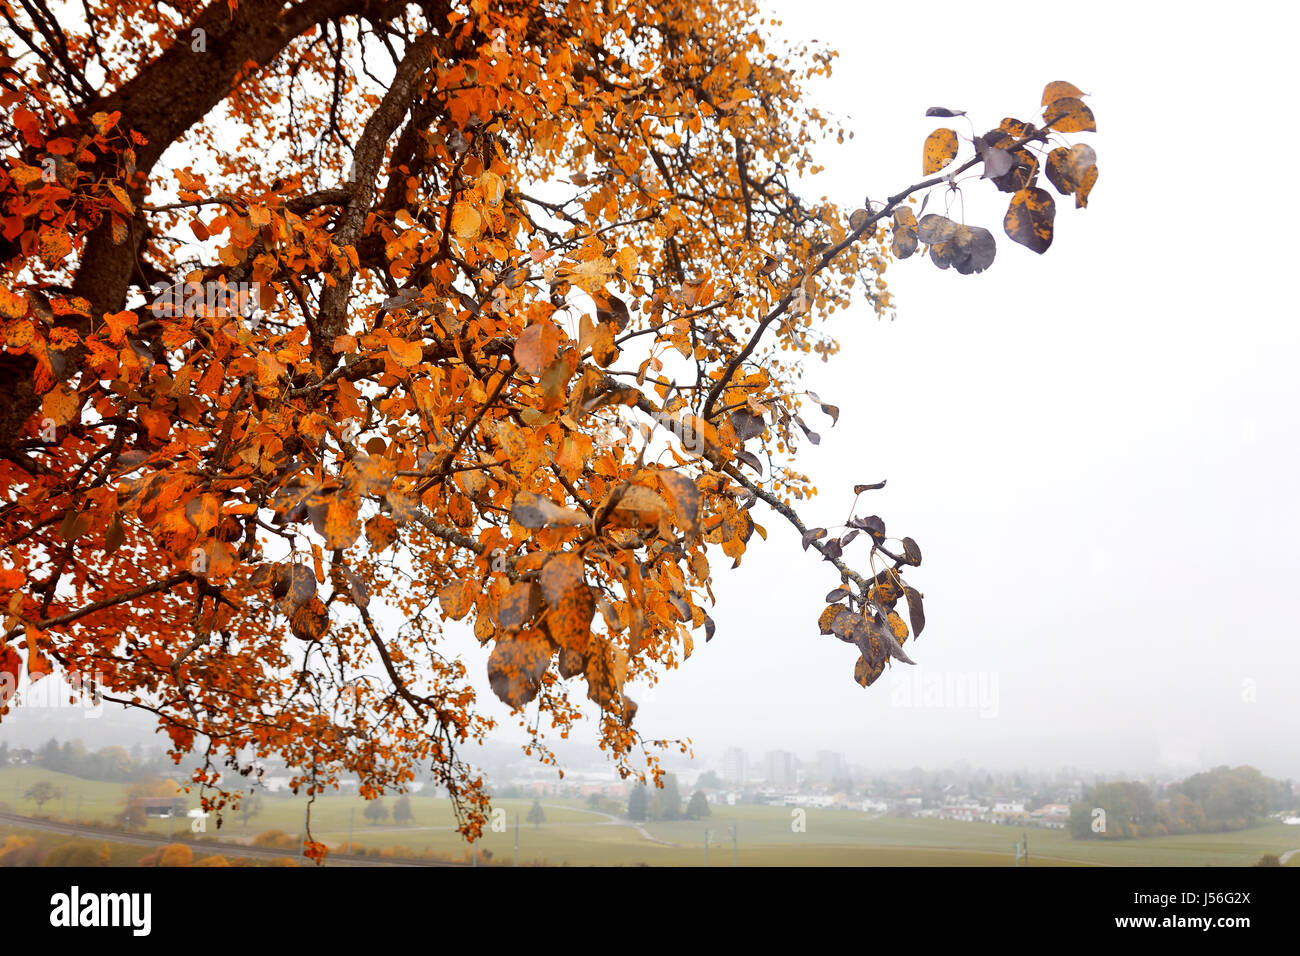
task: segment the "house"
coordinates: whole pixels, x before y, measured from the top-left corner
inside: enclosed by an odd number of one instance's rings
[[[990,813],[991,821],[997,823],[1024,823],[1027,816],[1024,803],[1017,801],[999,801],[994,803]]]
[[[145,818],[169,818],[186,812],[186,801],[179,797],[147,797],[137,799],[136,804],[143,811]]]
[[[1036,809],[1029,814],[1030,820],[1039,826],[1054,829],[1065,829],[1068,824],[1071,810],[1068,804],[1052,803]]]
[[[967,800],[954,800],[940,807],[938,814],[940,818],[968,822],[984,820],[988,813],[988,809],[975,800],[965,799]]]

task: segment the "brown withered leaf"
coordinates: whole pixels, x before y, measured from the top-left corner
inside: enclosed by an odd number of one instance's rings
[[[588,697],[603,709],[610,706],[617,697],[621,696],[628,665],[628,654],[617,646],[603,639],[598,639],[593,642],[587,657],[585,673],[588,683]]]
[[[540,589],[537,583],[532,581],[520,581],[511,586],[499,600],[497,607],[497,624],[508,633],[515,633],[527,627],[541,610],[542,602]]]
[[[540,578],[541,592],[548,609],[546,620],[550,636],[562,647],[583,651],[587,648],[591,633],[590,626],[596,610],[595,600],[585,580],[582,560],[576,553],[564,552],[551,557],[543,568]]]
[[[761,476],[763,473],[763,468],[761,460],[751,453],[742,449],[738,449],[735,453],[736,460],[748,466]]]
[[[902,207],[894,211],[891,249],[894,256],[900,259],[905,259],[914,254],[918,246],[917,223],[915,215],[910,208]]]
[[[1038,161],[1034,153],[1023,146],[1015,148],[1017,140],[1000,128],[991,130],[975,140],[978,154],[986,158],[986,171],[991,175],[987,176],[1000,191],[1013,193],[1034,183],[1038,174]],[[1009,158],[1011,163],[1008,168],[1003,156]],[[988,169],[989,162],[993,164],[996,169]],[[1001,172],[995,171],[1006,168]]]
[[[1045,166],[1045,175],[1061,195],[1074,194],[1083,183],[1090,170],[1095,169],[1096,159],[1095,151],[1086,144],[1077,144],[1071,148],[1062,147],[1056,148],[1049,153]]]
[[[612,324],[616,331],[622,332],[627,326],[630,320],[630,313],[627,305],[622,299],[601,289],[591,295],[596,306],[596,315],[599,322]]]
[[[641,485],[628,485],[622,492],[612,510],[610,525],[616,527],[647,527],[657,524],[670,513],[668,505],[658,493],[648,487]]]
[[[328,630],[329,622],[327,610],[323,602],[318,597],[312,597],[295,610],[290,620],[290,628],[295,637],[307,641],[316,641],[321,639]]]
[[[585,574],[582,559],[577,553],[563,552],[549,556],[545,562],[540,579],[543,599],[548,606],[552,606],[560,601],[567,593],[580,586],[585,586]]]
[[[869,663],[865,657],[860,656],[855,664],[854,673],[854,678],[856,682],[865,688],[870,686],[880,677],[884,670],[885,664],[883,658],[874,665]]]
[[[674,471],[665,469],[660,471],[658,476],[677,523],[688,535],[697,535],[700,529],[700,510],[701,498],[699,489],[695,482],[687,476]]]
[[[946,217],[936,214],[928,214],[921,218],[918,225],[917,234],[922,243],[930,244],[946,242],[954,238],[959,227],[958,223]]]
[[[1047,191],[1038,187],[1030,187],[1016,192],[1004,218],[1004,229],[1010,238],[1039,254],[1044,253],[1052,243],[1055,202]]]
[[[522,707],[536,697],[549,662],[552,651],[550,644],[537,631],[529,631],[515,638],[500,638],[489,655],[488,666],[489,684],[498,698],[512,707]]]
[[[952,239],[930,246],[931,259],[940,269],[954,268],[959,274],[966,275],[982,272],[992,264],[996,254],[996,243],[991,232],[981,227],[970,227],[959,224]]]
[[[558,655],[557,668],[562,679],[569,679],[580,674],[584,674],[586,667],[586,655],[576,650],[562,647]]]
[[[459,620],[465,617],[473,606],[476,588],[471,582],[460,579],[456,579],[444,586],[438,593],[439,604],[450,619]]]
[[[272,594],[279,602],[279,610],[289,617],[301,606],[316,597],[317,582],[312,569],[303,564],[294,563],[289,565],[277,565],[272,577]]]
[[[925,618],[922,594],[911,587],[904,587],[904,594],[908,603],[910,621],[913,635],[918,638],[925,626]]]
[[[573,526],[585,523],[587,519],[584,515],[531,492],[518,492],[514,497],[511,509],[511,519],[517,524],[523,527],[533,529],[548,527]]]
[[[734,411],[730,414],[730,421],[737,438],[743,442],[762,435],[766,429],[766,425],[762,417],[746,409],[742,408]]]

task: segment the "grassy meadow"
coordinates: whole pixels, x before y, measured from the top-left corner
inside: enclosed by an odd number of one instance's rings
[[[704,866],[707,829],[709,866],[733,866],[732,827],[737,835],[734,859],[741,865],[950,866],[1015,866],[1013,843],[1027,833],[1031,865],[1167,866],[1252,865],[1262,856],[1300,847],[1300,829],[1270,821],[1244,831],[1106,842],[1072,840],[1066,832],[919,818],[877,816],[855,811],[807,809],[800,820],[790,808],[771,806],[715,806],[707,820],[645,823],[642,828],[622,824],[574,799],[542,798],[545,821],[537,826],[526,821],[532,799],[494,800],[499,829],[489,829],[478,844],[480,865],[514,862],[517,819],[518,858],[521,864]],[[446,798],[410,795],[414,822],[370,821],[364,815],[366,802],[354,796],[319,796],[312,807],[312,834],[335,850],[344,847],[351,827],[353,844],[371,850],[402,848],[417,856],[429,849],[444,859],[464,859],[469,852],[457,833],[455,817]],[[0,801],[19,813],[88,824],[109,823],[122,814],[126,785],[92,781],[30,767],[0,768]],[[308,802],[302,797],[263,795],[260,811],[246,820],[242,814],[228,814],[220,831],[209,821],[206,837],[247,844],[259,834],[276,829],[295,839],[300,832]],[[188,820],[150,819],[142,830],[162,835],[191,836]],[[39,808],[22,794],[38,780],[46,780],[64,792]],[[113,846],[114,863],[128,863],[148,850]],[[395,798],[385,800],[391,812]],[[1300,853],[1289,864],[1300,865]]]

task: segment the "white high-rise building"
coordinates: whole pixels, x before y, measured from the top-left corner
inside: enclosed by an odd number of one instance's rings
[[[747,780],[748,761],[746,753],[742,748],[728,748],[724,756],[723,771],[723,778],[728,785],[739,787],[743,787]]]

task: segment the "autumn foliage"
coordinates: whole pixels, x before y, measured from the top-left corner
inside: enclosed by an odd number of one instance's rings
[[[803,84],[830,69],[831,53],[781,45],[748,0],[409,3],[380,0],[224,0],[210,4],[89,0],[79,21],[56,23],[43,2],[0,5],[10,26],[0,60],[0,329],[0,518],[4,672],[92,674],[106,698],[153,712],[217,810],[258,755],[277,754],[299,770],[296,788],[314,794],[351,772],[372,797],[431,765],[454,797],[467,836],[482,829],[489,796],[460,750],[492,729],[476,705],[476,684],[518,708],[546,760],[545,731],[567,732],[579,715],[575,693],[599,704],[601,742],[627,774],[643,741],[625,684],[672,668],[712,635],[712,570],[737,565],[762,528],[754,506],[792,524],[839,578],[819,625],[856,648],[855,679],[868,686],[925,624],[920,593],[901,577],[922,553],[864,507],[876,485],[860,485],[843,529],[806,528],[793,506],[813,490],[793,457],[840,409],[800,386],[800,362],[836,352],[822,319],[857,299],[887,311],[886,265],[926,247],[934,264],[968,274],[990,267],[996,246],[991,231],[924,211],[929,198],[983,177],[1010,195],[1005,234],[1038,253],[1051,244],[1055,207],[1042,179],[1083,206],[1097,178],[1094,151],[1063,136],[1095,128],[1079,89],[1053,82],[1033,123],[1007,119],[986,134],[941,128],[924,141],[921,181],[855,211],[798,197],[790,180],[815,172],[809,150],[819,138],[852,135],[803,102]],[[486,675],[471,674],[444,641],[445,621],[461,621],[490,652]]]

